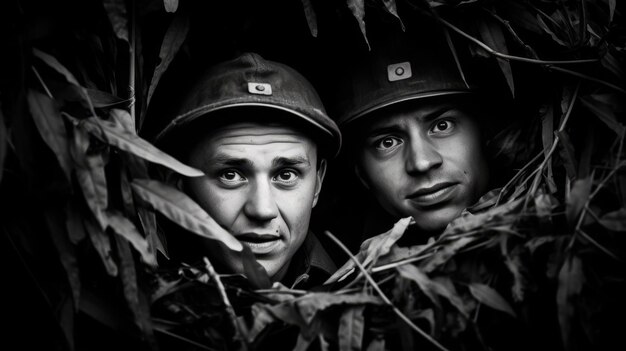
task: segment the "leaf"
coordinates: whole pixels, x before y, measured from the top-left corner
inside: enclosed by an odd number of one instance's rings
[[[317,17],[316,14],[315,10],[312,5],[311,0],[301,0],[304,10],[308,26],[313,37],[317,37],[318,31]]]
[[[566,217],[569,223],[573,224],[583,208],[589,197],[592,183],[592,179],[590,176],[586,178],[580,179],[575,180],[570,191],[566,197]]]
[[[147,99],[147,105],[149,106],[152,96],[162,76],[172,62],[186,38],[189,30],[189,18],[186,12],[179,12],[175,17],[165,33],[160,49],[159,56],[160,62],[155,68],[149,88]]]
[[[46,53],[35,48],[33,48],[33,54],[37,57],[43,61],[49,66],[65,77],[68,82],[79,87],[80,85],[72,73],[66,68],[54,57]]]
[[[416,282],[419,287],[432,302],[436,306],[440,307],[441,305],[437,296],[441,296],[445,298],[465,316],[469,317],[469,311],[456,291],[450,279],[446,277],[439,277],[436,279],[431,279],[417,267],[411,264],[407,264],[397,267],[397,268],[401,275],[406,278]]]
[[[171,13],[173,13],[177,11],[179,5],[179,1],[177,0],[164,0],[164,5],[166,12]]]
[[[508,218],[515,219],[518,215],[514,212],[523,204],[523,199],[519,198],[516,200],[491,208],[484,212],[473,214],[465,212],[448,224],[442,235],[444,236],[449,235],[467,233],[480,228],[484,228],[486,223],[491,223],[497,219],[501,219],[503,221]]]
[[[68,181],[71,181],[71,162],[69,154],[68,138],[66,128],[63,120],[61,117],[60,112],[53,99],[30,88],[27,94],[29,109],[40,135],[54,153],[56,158]]]
[[[406,217],[397,221],[391,229],[386,232],[365,240],[360,246],[360,250],[356,257],[365,267],[379,258],[389,253],[392,245],[400,239],[413,219],[410,217]],[[353,260],[349,260],[330,277],[324,284],[330,284],[340,280],[347,274],[352,272],[356,265]]]
[[[76,250],[72,243],[68,237],[67,228],[63,220],[64,217],[62,211],[55,209],[46,209],[44,213],[48,229],[49,229],[51,238],[58,253],[58,256],[64,269],[71,289],[73,300],[74,311],[77,312],[79,307],[81,286],[78,261],[76,257]]]
[[[342,351],[361,350],[363,340],[365,319],[363,313],[366,306],[354,306],[346,309],[342,314],[339,323],[339,329],[338,333],[339,343],[339,350]]]
[[[613,21],[616,5],[616,0],[608,0],[609,6],[609,22],[611,22]]]
[[[502,30],[499,24],[486,16],[482,21],[479,21],[479,31],[482,39],[488,46],[497,52],[504,54],[509,54],[506,43],[506,39]],[[515,96],[515,89],[511,66],[509,60],[497,59],[498,64],[506,80],[512,95]]]
[[[119,97],[103,91],[94,89],[85,88],[88,96],[92,103],[95,108],[111,108],[115,107],[119,108],[121,107],[125,108],[129,108],[131,104],[131,99],[123,99]]]
[[[114,211],[107,211],[106,214],[108,226],[112,228],[115,232],[130,242],[135,249],[139,252],[143,260],[143,262],[153,267],[157,266],[156,258],[153,251],[150,251],[148,243],[145,238],[144,239],[133,223],[128,219],[122,215]]]
[[[222,242],[229,248],[236,251],[242,251],[243,247],[241,243],[225,230],[212,218],[195,202],[185,194],[175,188],[155,180],[139,179],[134,179],[131,184],[137,195],[171,220],[186,229],[201,236]]]
[[[332,306],[344,304],[354,305],[371,304],[382,305],[382,300],[376,296],[365,293],[359,293],[340,295],[330,292],[320,292],[316,293],[310,293],[300,298],[282,303],[283,304],[295,304],[303,320],[306,324],[310,324],[318,312],[322,311]]]
[[[70,242],[75,245],[83,241],[86,236],[86,230],[83,223],[82,216],[77,207],[76,201],[68,201],[66,205],[65,211],[66,219],[66,226]]]
[[[111,251],[110,238],[93,218],[90,216],[84,219],[84,224],[93,246],[100,257],[108,274],[114,277],[118,275],[118,267],[111,255]]]
[[[364,0],[347,0],[347,4],[353,15],[357,21],[362,34],[365,41],[370,51],[371,49],[366,33],[366,26],[364,20],[365,11],[364,4]]]
[[[492,308],[509,314],[514,317],[517,317],[516,314],[508,302],[495,290],[489,286],[484,284],[478,283],[470,283],[469,286],[470,293],[480,302]]]
[[[565,169],[569,179],[572,180],[578,177],[577,170],[578,166],[573,145],[570,139],[569,134],[565,131],[557,131],[555,132],[559,139],[559,154],[563,160]]]
[[[416,266],[411,264],[403,264],[405,265],[398,266],[397,269],[401,276],[407,279],[409,279],[415,282],[423,293],[432,301],[435,306],[440,307],[441,305],[438,297],[432,280]]]
[[[624,135],[624,125],[618,121],[617,114],[615,110],[619,103],[618,99],[610,95],[592,94],[591,95],[582,97],[581,101],[586,108],[603,122],[608,128],[616,133],[620,137]]]
[[[370,342],[366,350],[367,351],[384,351],[386,350],[385,343],[385,339],[382,337],[374,337]]]
[[[558,205],[558,200],[553,196],[549,194],[546,194],[542,191],[534,197],[535,206],[539,217],[546,217],[551,215],[553,209],[555,209]]]
[[[626,208],[623,207],[618,210],[610,212],[602,216],[599,221],[601,225],[610,230],[618,232],[626,232]]]
[[[123,40],[127,42],[129,41],[128,24],[128,14],[126,6],[124,0],[104,0],[103,4],[107,14],[113,30],[117,38]]]
[[[431,272],[448,261],[457,251],[471,243],[475,242],[478,239],[470,237],[462,237],[455,240],[438,251],[427,261],[425,263],[422,268],[426,272]]]
[[[6,154],[8,142],[8,135],[6,127],[4,121],[4,117],[1,108],[0,104],[0,182],[1,184],[4,168],[4,162]]]
[[[83,126],[91,133],[103,141],[120,149],[131,153],[154,163],[160,164],[169,168],[185,176],[194,177],[204,176],[204,172],[188,166],[180,162],[171,156],[160,150],[145,140],[136,135],[125,130],[118,124],[113,121],[105,121],[95,117],[91,117],[78,122]],[[73,117],[67,117],[74,120]]]
[[[106,177],[104,169],[104,161],[101,154],[97,154],[87,155],[87,150],[89,146],[89,137],[87,133],[80,128],[75,128],[72,149],[72,154],[76,162],[76,166],[75,171],[78,182],[88,206],[98,221],[102,230],[106,229],[107,225],[104,211],[108,205],[108,193]]]
[[[573,339],[571,335],[572,329],[571,322],[575,315],[576,300],[580,294],[584,284],[585,279],[582,267],[582,261],[576,256],[567,257],[559,272],[558,279],[557,299],[558,317],[561,330],[561,336],[565,350],[573,350],[576,348],[571,343]]]
[[[398,14],[397,10],[397,6],[395,0],[382,0],[385,6],[385,9],[391,14],[397,18],[400,23],[402,30],[405,31],[405,27],[402,21],[402,20]]]

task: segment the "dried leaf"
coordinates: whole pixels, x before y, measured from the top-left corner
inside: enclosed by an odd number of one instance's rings
[[[389,231],[375,236],[366,240],[361,244],[359,253],[355,257],[365,266],[366,266],[375,261],[380,257],[387,255],[390,251],[391,247],[400,239],[406,230],[412,219],[411,217],[406,217],[397,221]],[[356,265],[353,260],[349,260],[330,277],[324,284],[330,284],[342,279],[346,274],[351,273]]]
[[[180,11],[175,17],[165,33],[159,54],[160,63],[156,67],[152,77],[148,92],[147,101],[147,105],[149,106],[153,94],[158,85],[161,78],[175,57],[186,38],[189,30],[189,18],[186,11]],[[169,1],[165,1],[166,5]]]
[[[126,5],[124,0],[104,0],[103,4],[106,11],[113,30],[116,35],[116,37],[127,42],[129,41],[128,24],[128,15]]]
[[[108,274],[114,277],[118,275],[118,267],[111,255],[111,246],[109,237],[100,226],[99,223],[96,223],[91,216],[84,219],[85,227],[93,246],[100,257]]]
[[[489,17],[485,17],[482,21],[479,21],[479,31],[484,43],[497,52],[504,54],[508,54],[508,49],[506,43],[506,39],[499,23],[496,22]],[[515,89],[511,66],[509,61],[501,59],[497,59],[498,64],[506,80],[512,95],[515,96]]]
[[[171,13],[173,13],[177,11],[179,5],[179,1],[177,0],[164,0],[164,5],[166,12]]]
[[[616,211],[610,212],[602,216],[599,221],[601,225],[610,230],[618,232],[626,232],[626,208],[623,207]]]
[[[139,197],[140,197],[171,220],[186,229],[207,238],[219,241],[223,243],[232,250],[239,251],[243,250],[241,243],[225,230],[213,219],[195,202],[185,194],[175,188],[155,180],[138,179],[134,179],[131,185]]]
[[[509,217],[513,219],[518,215],[514,212],[523,204],[523,199],[519,198],[515,200],[492,208],[487,211],[475,214],[464,212],[458,217],[448,224],[443,234],[444,236],[447,235],[467,233],[480,228],[484,228],[485,223],[491,223],[497,219],[504,219]]]
[[[156,267],[157,264],[154,252],[149,250],[149,245],[145,238],[144,239],[133,223],[128,219],[122,215],[114,211],[107,211],[106,214],[108,225],[118,234],[130,242],[135,249],[139,252],[142,258],[143,262],[151,266]]]
[[[43,94],[29,88],[27,96],[30,111],[36,126],[43,139],[54,153],[59,164],[65,175],[67,180],[71,182],[71,168],[72,168],[69,151],[67,131],[59,110],[54,100]]]
[[[571,344],[573,339],[571,335],[572,329],[571,322],[575,315],[576,300],[580,294],[584,284],[585,279],[582,267],[582,261],[577,256],[573,256],[566,259],[559,272],[558,279],[557,300],[558,316],[563,344],[566,350],[572,350],[576,348]]]
[[[318,28],[317,19],[316,13],[312,5],[311,0],[302,0],[302,2],[306,18],[311,34],[313,37],[317,37],[318,32]]]
[[[480,302],[492,308],[509,314],[514,317],[518,317],[514,311],[508,302],[495,290],[487,285],[479,283],[470,283],[469,286],[470,293]]]
[[[365,41],[369,49],[371,49],[366,33],[366,26],[364,20],[365,11],[364,4],[364,0],[347,0],[347,4],[353,15],[357,21],[362,34]]]
[[[363,314],[365,306],[354,306],[346,309],[342,314],[339,324],[338,339],[339,337],[339,350],[342,351],[361,350],[363,340],[365,319]]]
[[[566,203],[566,217],[569,223],[573,224],[583,208],[589,197],[592,183],[592,177],[586,177],[588,178],[578,179],[573,182],[572,188],[568,194],[567,192]]]
[[[616,5],[616,0],[608,0],[609,8],[609,23],[613,21]]]
[[[385,9],[391,14],[397,18],[400,23],[402,30],[405,31],[405,27],[399,15],[397,10],[397,6],[395,0],[382,0],[385,6]]]
[[[183,175],[191,177],[195,177],[204,176],[203,172],[182,163],[171,156],[163,152],[142,138],[125,130],[118,124],[113,121],[105,121],[95,117],[90,117],[79,122],[86,129],[101,140],[120,149],[131,153],[154,163],[160,164],[169,168]]]

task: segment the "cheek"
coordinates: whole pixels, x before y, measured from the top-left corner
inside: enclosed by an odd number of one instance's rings
[[[393,193],[396,188],[403,186],[402,178],[404,174],[404,169],[402,161],[400,157],[395,157],[395,158],[382,161],[377,159],[369,158],[362,158],[361,167],[363,177],[373,191],[385,194]]]
[[[241,194],[235,191],[226,191],[216,186],[206,179],[199,179],[195,178],[188,181],[186,189],[186,193],[191,197],[214,219],[221,225],[228,226],[235,220],[238,210],[241,206],[240,202]]]

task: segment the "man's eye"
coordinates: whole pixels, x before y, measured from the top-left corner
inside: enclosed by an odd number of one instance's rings
[[[223,172],[219,175],[220,180],[227,183],[233,183],[245,181],[245,178],[240,174],[236,171],[232,170],[228,170]]]
[[[376,141],[375,144],[376,149],[381,150],[387,150],[392,149],[402,144],[402,140],[395,137],[385,137]]]
[[[454,126],[454,122],[453,122],[449,120],[440,120],[435,123],[431,129],[430,132],[435,134],[438,133],[449,132]]]
[[[298,177],[297,173],[292,170],[283,170],[276,174],[276,175],[273,180],[283,183],[291,183],[295,181]]]

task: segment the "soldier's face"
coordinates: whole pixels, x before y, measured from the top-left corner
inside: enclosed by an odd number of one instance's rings
[[[294,254],[302,244],[307,234],[312,210],[317,201],[325,171],[325,161],[317,168],[317,152],[315,143],[306,136],[291,128],[279,125],[270,126],[254,123],[238,123],[215,129],[195,146],[190,154],[189,163],[205,172],[205,177],[188,179],[185,189],[216,221],[252,250],[257,260],[266,270],[273,281],[280,280],[286,271]],[[215,245],[208,245],[212,259],[234,272],[242,272],[241,262],[237,262],[232,253]]]
[[[357,170],[362,180],[380,204],[391,214],[398,217],[413,216],[419,229],[425,232],[437,232],[443,230],[451,220],[458,216],[463,209],[473,204],[486,190],[488,179],[488,169],[486,159],[482,149],[481,136],[476,121],[453,103],[435,104],[409,105],[405,111],[393,110],[383,116],[379,115],[364,130],[363,143],[359,149]]]

